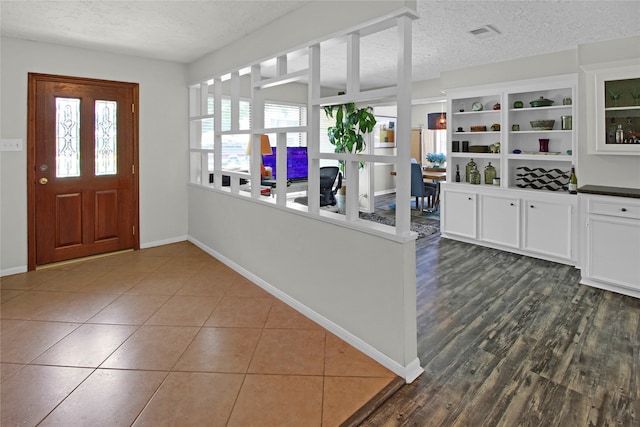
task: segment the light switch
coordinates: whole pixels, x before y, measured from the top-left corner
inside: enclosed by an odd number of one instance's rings
[[[1,139],[0,142],[0,151],[22,151],[23,149],[23,143],[22,139]]]

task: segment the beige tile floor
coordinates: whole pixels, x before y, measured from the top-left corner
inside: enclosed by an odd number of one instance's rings
[[[394,374],[188,242],[137,251],[109,256],[1,278],[0,405],[1,426],[219,426],[337,426],[394,380]]]

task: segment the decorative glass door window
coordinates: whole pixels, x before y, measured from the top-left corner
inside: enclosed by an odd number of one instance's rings
[[[74,98],[63,98],[57,97],[55,101],[56,103],[56,177],[61,178],[76,177],[80,176],[80,99]]]
[[[640,78],[630,78],[632,79],[614,80],[604,81],[605,117],[606,144],[640,144]]]
[[[74,98],[65,98],[57,97],[56,102],[56,178],[80,177],[81,173],[80,161],[81,155],[80,132],[80,99]],[[95,154],[95,175],[112,175],[117,174],[117,102],[113,101],[96,100],[95,105],[95,144],[94,148]]]
[[[95,100],[95,176],[117,174],[117,102],[113,101]]]
[[[626,60],[581,67],[585,71],[586,93],[586,119],[588,147],[588,154],[627,155],[640,155],[640,60]]]

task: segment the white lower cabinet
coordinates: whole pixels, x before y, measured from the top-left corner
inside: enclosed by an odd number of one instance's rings
[[[524,224],[523,249],[533,253],[565,259],[572,259],[572,241],[573,235],[572,231],[573,223],[573,205],[560,202],[549,202],[538,199],[524,199]]]
[[[491,243],[499,244],[516,248],[520,247],[520,203],[519,199],[514,198],[490,195],[482,195],[480,201],[480,240]]]
[[[443,199],[442,207],[443,205],[442,231],[448,234],[475,239],[476,237],[476,201],[477,197],[475,193],[467,192],[450,191],[442,195]]]
[[[584,222],[585,248],[585,253],[583,257],[582,283],[637,297],[640,297],[640,201],[629,198],[602,196],[593,196],[580,194],[581,205],[585,214]]]
[[[576,245],[577,229],[576,213],[577,209],[577,197],[565,193],[559,194],[512,189],[496,188],[492,186],[442,183],[443,210],[442,221],[442,237],[479,244],[535,257],[572,265],[577,264],[574,249]]]

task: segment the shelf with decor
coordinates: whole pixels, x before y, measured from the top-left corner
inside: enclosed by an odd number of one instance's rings
[[[577,82],[575,74],[517,82],[499,87],[469,89],[470,94],[465,94],[465,89],[453,90],[448,104],[453,108],[457,105],[471,105],[475,102],[482,102],[482,111],[456,112],[452,114],[450,137],[451,144],[449,154],[451,167],[448,181],[456,184],[454,172],[457,168],[465,172],[461,176],[461,183],[466,181],[466,168],[472,158],[482,178],[489,163],[496,169],[497,187],[520,189],[569,195],[567,190],[571,167],[576,165],[575,104]],[[481,116],[484,121],[483,126],[493,123],[495,131],[471,132],[465,128],[480,122]],[[485,152],[470,152],[478,148],[486,147]],[[494,105],[499,109],[488,111],[484,109]],[[482,184],[492,184],[481,180]]]
[[[509,150],[508,154],[516,155],[520,154],[537,155],[533,160],[541,160],[548,157],[557,156],[561,159],[566,159],[567,157],[573,157],[573,131],[539,131],[509,132],[508,137],[508,146]]]
[[[464,171],[472,158],[482,177],[490,161],[499,178],[499,187],[567,193],[568,178],[572,165],[576,164],[575,105],[577,79],[575,74],[517,82],[498,86],[469,88],[452,90],[448,102],[452,111],[449,129],[449,182],[455,183],[455,168]],[[461,176],[461,182],[466,181],[466,173]]]
[[[509,160],[528,160],[537,161],[562,162],[572,161],[574,156],[562,155],[547,155],[543,157],[539,154],[534,152],[526,152],[526,151],[521,154],[508,154],[504,157]]]
[[[576,125],[575,120],[576,77],[572,75],[557,78],[541,79],[524,83],[522,87],[514,87],[505,96],[509,107],[506,119],[507,132],[504,149],[507,174],[502,183],[506,187],[568,194],[567,187],[571,169],[575,164]]]
[[[502,156],[498,153],[483,153],[461,152],[457,152],[455,153],[450,153],[448,157],[453,158],[463,158],[467,159],[471,157],[476,158],[482,158],[495,159],[499,160]]]
[[[448,107],[451,112],[451,119],[448,125],[448,161],[447,166],[448,182],[455,182],[456,171],[460,171],[461,183],[466,183],[466,167],[473,158],[480,176],[480,181],[484,183],[484,170],[489,164],[496,169],[496,174],[500,174],[502,158],[499,152],[504,128],[503,123],[502,105],[503,95],[499,90],[486,90],[481,88],[477,90],[463,91],[459,92],[460,96],[451,95],[448,100]]]
[[[452,119],[451,139],[460,141],[460,149],[462,152],[462,141],[468,141],[468,146],[483,146],[500,141],[502,125],[501,114],[501,110],[493,110],[489,111],[461,112],[452,114]]]

